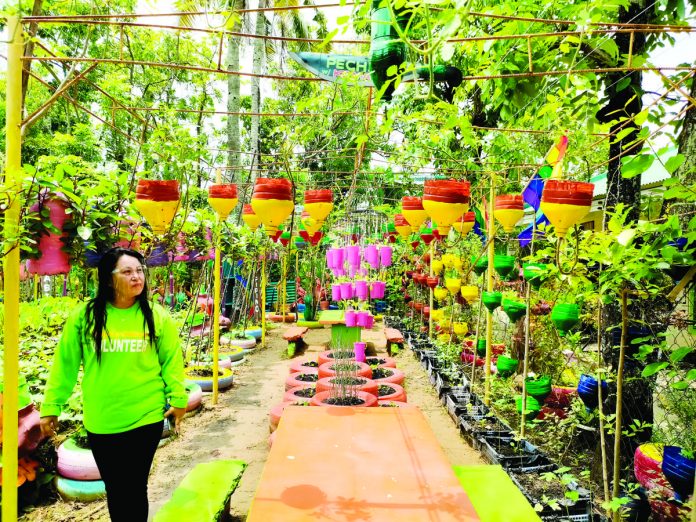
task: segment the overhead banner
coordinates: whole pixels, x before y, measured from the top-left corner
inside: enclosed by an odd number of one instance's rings
[[[338,54],[328,54],[309,52],[289,52],[288,54],[305,69],[315,75],[325,80],[332,82],[337,82],[342,76],[351,75],[356,79],[358,85],[366,87],[372,87],[373,83],[370,77],[369,60],[367,56],[358,56]],[[350,84],[356,84],[353,80]]]

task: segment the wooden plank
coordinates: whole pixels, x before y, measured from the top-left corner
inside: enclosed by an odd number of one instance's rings
[[[308,332],[308,327],[291,327],[283,334],[283,338],[287,341],[295,341],[299,339]]]

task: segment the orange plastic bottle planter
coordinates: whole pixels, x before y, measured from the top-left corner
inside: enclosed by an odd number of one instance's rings
[[[319,222],[323,222],[333,208],[333,192],[329,189],[320,189],[318,190],[309,190],[305,191],[304,206],[305,211],[315,220]]]
[[[211,207],[215,210],[222,220],[226,219],[231,212],[236,206],[238,202],[237,192],[237,188],[236,184],[229,183],[231,184],[214,184],[209,187],[208,196],[208,200]]]
[[[560,237],[564,237],[569,229],[582,219],[591,209],[594,184],[574,181],[548,179],[545,184],[540,207],[549,220],[555,227],[556,234]]]
[[[504,231],[509,233],[513,231],[515,226],[524,215],[524,202],[521,194],[498,195],[495,200],[494,213],[494,217],[500,222],[503,227]]]
[[[408,238],[411,231],[410,225],[406,219],[403,214],[395,214],[394,218],[394,222],[395,228],[400,237],[404,239]]]
[[[420,197],[406,196],[402,198],[402,214],[410,226],[412,232],[417,232],[428,217],[428,215],[423,206],[422,198]]]
[[[164,234],[169,227],[179,206],[180,195],[179,188],[179,182],[175,180],[150,180],[140,179],[136,189],[136,197],[134,205],[147,221],[155,234]]]

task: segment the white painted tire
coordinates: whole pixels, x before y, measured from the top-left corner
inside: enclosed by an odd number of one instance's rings
[[[82,481],[65,478],[57,475],[55,478],[55,485],[58,492],[63,499],[71,501],[89,502],[105,498],[106,494],[105,485],[103,481],[99,480]]]
[[[88,449],[81,448],[75,443],[74,439],[71,438],[64,441],[57,449],[57,468],[58,474],[65,478],[81,481],[93,481],[101,479],[92,451]]]

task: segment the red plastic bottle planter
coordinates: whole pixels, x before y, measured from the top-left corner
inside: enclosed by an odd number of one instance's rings
[[[67,232],[62,232],[64,224],[68,219],[67,209],[69,204],[57,196],[49,195],[40,203],[35,204],[31,207],[30,212],[38,212],[43,208],[47,208],[52,225],[62,231],[60,234],[51,233],[43,234],[38,238],[38,249],[41,255],[39,259],[29,259],[26,264],[28,273],[40,275],[52,275],[70,272],[69,254],[62,250],[64,244],[62,239],[67,237]]]
[[[333,362],[320,365],[318,375],[319,379],[327,377],[332,377],[336,375],[336,365],[341,364],[352,365],[349,370],[351,374],[372,379],[372,370],[370,366],[364,363],[355,361],[348,361],[346,362]]]
[[[134,204],[139,211],[147,221],[155,234],[163,234],[170,225],[178,208],[180,196],[179,187],[179,182],[175,180],[152,180],[140,179],[136,188],[136,198]]]
[[[315,395],[310,402],[311,405],[316,406],[335,406],[372,407],[377,407],[377,396],[361,391],[357,391],[351,395],[362,401],[362,404],[356,404],[346,405],[339,403],[330,403],[335,396],[334,392],[330,391],[324,391]]]

